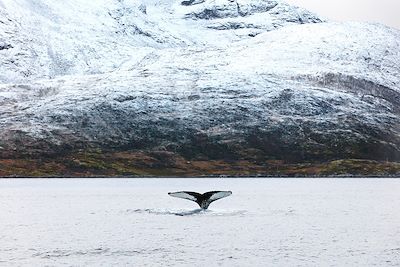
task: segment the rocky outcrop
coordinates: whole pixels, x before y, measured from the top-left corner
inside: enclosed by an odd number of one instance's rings
[[[0,50],[4,50],[13,48],[14,47],[10,44],[0,42]]]
[[[199,3],[196,3],[196,11],[193,11],[187,14],[187,17],[198,19],[217,19],[231,17],[243,17],[252,15],[256,13],[262,13],[270,11],[278,5],[278,1],[241,1],[234,0],[230,1],[208,2],[199,7]],[[189,6],[186,2],[184,5]]]
[[[217,30],[232,30],[242,38],[253,37],[265,31],[270,31],[292,24],[319,23],[323,21],[316,15],[306,10],[296,7],[290,6],[284,2],[280,1],[244,0],[233,0],[231,1],[222,1],[182,2],[185,7],[181,11],[185,18],[196,20],[202,20],[206,28]]]

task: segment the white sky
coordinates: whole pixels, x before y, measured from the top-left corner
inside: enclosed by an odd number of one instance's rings
[[[329,19],[340,21],[360,21],[379,22],[395,28],[400,29],[400,0],[287,0],[285,1],[305,8]]]

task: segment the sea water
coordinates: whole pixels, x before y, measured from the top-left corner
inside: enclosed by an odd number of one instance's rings
[[[217,179],[0,179],[0,266],[400,266],[400,180],[390,179]],[[234,195],[211,203],[209,210],[203,211],[193,202],[168,196],[167,192],[186,190],[201,192],[216,190],[232,190]]]

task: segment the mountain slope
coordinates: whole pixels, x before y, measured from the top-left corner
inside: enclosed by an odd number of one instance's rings
[[[0,44],[8,49],[0,50],[1,59],[0,63],[4,70],[0,75],[0,82],[17,82],[34,78],[52,78],[65,75],[90,74],[109,72],[128,64],[136,64],[156,49],[193,46],[225,46],[232,42],[289,24],[312,22],[322,21],[314,15],[302,9],[291,7],[281,1],[268,1],[270,8],[265,9],[265,1],[253,0],[229,1],[208,1],[195,5],[183,5],[179,2],[169,1],[156,1],[96,0],[87,2],[82,0],[60,1],[41,0],[33,2],[29,0],[1,0],[0,5]],[[191,16],[208,10],[221,12],[216,20],[211,17],[202,19]],[[233,7],[236,11],[240,7],[242,14],[231,12]]]
[[[0,39],[1,50],[3,63],[11,74],[4,73],[0,90],[0,169],[0,175],[124,175],[277,174],[301,174],[364,173],[367,166],[370,173],[383,174],[399,172],[399,166],[378,161],[400,161],[400,82],[400,32],[378,24],[325,22],[305,10],[290,6],[280,1],[148,1],[138,2],[97,0],[91,4],[75,0],[73,13],[51,2],[42,2],[51,12],[39,12],[37,24],[32,24],[32,17],[23,17],[16,24],[16,1],[2,1],[0,8],[13,18],[0,25],[4,36],[12,34],[13,38]],[[33,31],[51,33],[52,42],[45,41],[42,34],[33,35],[23,30],[15,31],[21,25],[31,25]],[[50,44],[61,61],[70,56],[68,68],[56,60],[45,46]],[[80,13],[75,10],[82,10],[82,17],[87,17],[89,27],[80,26]],[[61,25],[67,22],[71,24],[62,31],[53,25]],[[28,42],[30,54],[19,54]],[[18,64],[6,65],[6,60],[11,58]],[[24,67],[33,71],[22,76]],[[27,8],[19,12],[34,12]],[[52,14],[50,18],[44,18],[44,14]]]

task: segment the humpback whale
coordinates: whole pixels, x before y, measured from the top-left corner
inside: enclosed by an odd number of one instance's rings
[[[170,195],[170,196],[189,200],[196,202],[201,208],[202,209],[207,209],[211,203],[219,199],[221,199],[229,196],[233,193],[230,191],[212,191],[201,194],[201,193],[186,191],[181,191],[179,192],[171,192],[167,194]]]

